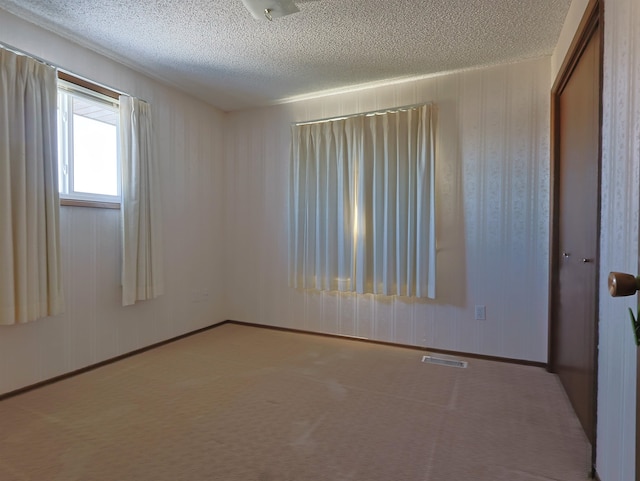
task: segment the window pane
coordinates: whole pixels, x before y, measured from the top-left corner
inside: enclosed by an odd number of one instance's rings
[[[82,99],[74,98],[73,133],[74,156],[73,175],[73,191],[105,195],[118,195],[117,142],[117,132],[116,128],[117,114],[112,110]]]

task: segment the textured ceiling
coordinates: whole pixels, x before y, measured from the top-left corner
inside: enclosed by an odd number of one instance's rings
[[[369,83],[507,62],[552,54],[571,0],[297,0],[300,12],[270,22],[253,18],[240,0],[0,0],[0,8],[62,35],[139,70],[177,86],[227,111],[274,103],[293,97]]]

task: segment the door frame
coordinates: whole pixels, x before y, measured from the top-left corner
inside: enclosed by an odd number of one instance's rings
[[[596,29],[600,26],[599,38],[600,46],[599,72],[600,80],[600,92],[598,134],[598,187],[596,195],[598,199],[596,237],[600,240],[602,129],[602,103],[604,40],[604,0],[590,0],[553,85],[551,92],[550,167],[550,247],[549,270],[548,356],[547,371],[556,373],[557,345],[558,339],[555,315],[558,298],[559,276],[559,257],[560,251],[559,240],[560,222],[559,218],[560,160],[560,96],[568,82],[580,58]],[[598,332],[599,310],[598,286],[599,280],[600,257],[599,240],[594,261],[596,272],[595,300],[594,365],[595,375],[594,379],[593,406],[594,440],[592,444],[591,475],[595,476],[597,410]]]

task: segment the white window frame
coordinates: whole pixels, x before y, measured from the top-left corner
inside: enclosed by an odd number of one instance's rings
[[[58,79],[58,136],[60,157],[59,162],[59,179],[60,183],[59,190],[61,200],[120,205],[122,196],[119,122],[119,101],[101,93],[62,79]],[[73,117],[71,109],[73,96],[101,104],[104,108],[114,110],[117,119],[116,130],[116,142],[117,195],[108,195],[75,191],[73,184],[73,125]]]

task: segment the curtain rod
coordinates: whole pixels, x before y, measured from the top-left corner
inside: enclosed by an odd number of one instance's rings
[[[292,122],[292,125],[297,126],[341,120],[351,118],[363,116],[369,116],[388,113],[411,110],[428,105],[433,106],[434,102],[422,102],[420,103],[412,104],[398,107],[386,108],[365,112],[346,115],[341,115],[327,118],[296,122]]]
[[[18,48],[12,46],[4,42],[0,42],[0,47],[13,52],[19,55],[30,57],[39,62],[54,68],[57,70],[85,81],[115,92],[121,95],[130,96],[130,95],[122,91],[79,75],[71,71],[61,67],[49,61]],[[145,102],[147,100],[139,99]]]
[[[19,55],[27,56],[39,62],[57,69],[60,68],[49,61],[42,59],[42,58],[27,52],[21,49],[19,49],[8,44],[0,41],[0,47],[13,52]]]

